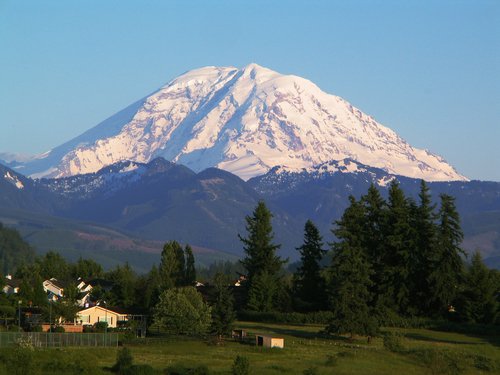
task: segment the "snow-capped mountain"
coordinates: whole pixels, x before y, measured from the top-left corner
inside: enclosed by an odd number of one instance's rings
[[[241,69],[230,67],[206,67],[188,72],[175,79],[153,94],[133,104],[80,136],[21,166],[18,171],[36,177],[61,177],[95,172],[108,165],[125,160],[146,163],[159,156],[198,171],[214,166],[231,172],[246,180],[265,173],[273,167],[280,165],[297,171],[333,160],[352,159],[366,165],[383,169],[389,173],[434,181],[467,180],[442,158],[425,150],[414,148],[394,132],[339,97],[325,93],[310,81],[293,75],[283,75],[255,64],[251,64]]]

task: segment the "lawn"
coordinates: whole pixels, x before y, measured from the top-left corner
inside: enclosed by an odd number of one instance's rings
[[[213,374],[229,374],[234,358],[238,355],[246,356],[250,362],[252,374],[303,374],[306,369],[316,368],[316,374],[406,374],[500,374],[500,340],[492,336],[476,336],[419,329],[394,329],[386,330],[397,334],[398,348],[392,351],[386,348],[382,338],[375,338],[369,345],[364,337],[350,342],[344,337],[328,338],[319,334],[320,326],[296,326],[259,323],[239,322],[236,327],[246,329],[251,337],[256,333],[271,333],[285,339],[285,349],[264,349],[249,343],[242,343],[229,340],[223,345],[214,345],[202,340],[172,337],[159,337],[127,344],[137,364],[149,364],[160,373],[169,366],[180,365],[191,367],[206,365]],[[37,367],[29,373],[52,374],[110,374],[108,369],[115,363],[117,348],[62,348],[36,350],[32,355]],[[13,373],[9,358],[15,354],[13,349],[3,349],[0,353],[3,365],[3,373]]]

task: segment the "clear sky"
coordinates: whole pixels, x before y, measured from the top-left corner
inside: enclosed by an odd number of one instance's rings
[[[500,0],[459,0],[329,1],[227,0],[171,1],[125,0],[45,1],[0,0],[0,152],[41,153],[80,134],[129,104],[151,93],[173,78],[188,70],[208,65],[241,67],[254,62],[282,73],[295,74],[311,80],[325,91],[341,96],[399,134],[414,146],[440,154],[463,174],[471,178],[500,181]]]

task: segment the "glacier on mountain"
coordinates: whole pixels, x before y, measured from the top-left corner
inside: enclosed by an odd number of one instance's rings
[[[108,165],[125,160],[146,163],[159,156],[198,171],[214,166],[231,172],[246,180],[265,173],[277,164],[298,172],[332,160],[352,159],[366,165],[383,169],[389,173],[433,181],[467,180],[442,158],[425,150],[414,148],[390,129],[380,124],[340,97],[323,92],[312,82],[294,75],[283,75],[255,64],[251,64],[241,69],[230,67],[206,67],[187,72],[167,84],[151,95],[138,101],[82,135],[53,150],[46,157],[23,164],[22,172],[37,177],[61,177],[95,172]]]

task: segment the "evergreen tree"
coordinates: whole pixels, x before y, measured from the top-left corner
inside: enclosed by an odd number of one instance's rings
[[[427,185],[425,181],[421,179],[419,198],[419,204],[413,212],[413,226],[415,229],[415,242],[416,246],[415,251],[410,254],[410,262],[412,266],[410,270],[412,305],[421,314],[425,314],[429,308],[429,296],[431,292],[430,279],[434,264],[433,259],[436,250],[437,232],[437,228],[436,224],[437,216],[435,212],[436,205],[432,203],[432,199]]]
[[[0,221],[0,273],[4,275],[15,272],[17,268],[23,264],[31,263],[35,255],[34,251],[27,242],[24,241],[17,230],[6,228]]]
[[[279,283],[280,272],[284,261],[275,253],[281,246],[271,243],[274,236],[271,223],[272,214],[267,208],[263,201],[260,201],[254,211],[252,216],[246,216],[248,238],[238,235],[244,246],[244,250],[247,256],[241,261],[247,271],[248,283],[248,297],[252,296],[253,306],[263,306],[270,307],[267,298],[272,300],[274,296],[268,294],[278,290],[276,283]],[[256,284],[261,289],[263,282],[267,283],[267,291],[264,296],[259,290],[251,291]],[[257,298],[265,298],[261,302]]]
[[[231,333],[236,315],[234,309],[234,300],[230,290],[229,290],[226,278],[223,274],[219,273],[214,277],[214,303],[212,307],[212,330],[215,335],[217,335],[219,341],[222,341],[223,336]]]
[[[149,311],[157,304],[160,291],[161,279],[159,271],[157,267],[154,264],[148,274],[144,276],[138,284],[137,293],[141,302],[140,306],[141,305],[145,311]]]
[[[430,312],[434,314],[443,314],[452,303],[458,292],[460,285],[463,280],[463,263],[461,257],[464,253],[460,246],[463,239],[463,233],[461,228],[459,215],[456,209],[453,197],[445,194],[440,195],[441,204],[439,212],[439,224],[437,230],[437,244],[432,261],[432,272],[428,279],[431,287],[430,302]]]
[[[160,264],[159,271],[161,282],[160,287],[161,291],[175,287],[178,283],[177,279],[178,273],[177,254],[176,249],[181,246],[175,241],[170,241],[165,244],[162,251]]]
[[[278,295],[279,289],[278,280],[276,276],[266,271],[261,272],[256,274],[250,288],[249,287],[248,296],[247,307],[251,310],[265,312],[273,311],[276,305],[275,303],[275,299]]]
[[[410,271],[411,263],[410,258],[414,245],[414,234],[411,224],[411,215],[410,206],[403,192],[397,182],[392,182],[389,189],[386,236],[385,243],[385,271],[383,276],[382,283],[384,290],[381,292],[386,295],[388,306],[395,311],[408,315],[410,304]]]
[[[113,286],[111,292],[111,300],[106,302],[109,304],[126,308],[138,305],[137,304],[136,297],[136,288],[137,276],[128,263],[122,266],[118,266],[113,270],[109,272],[108,277],[113,283]]]
[[[494,323],[498,313],[499,305],[496,298],[500,287],[497,283],[494,272],[486,267],[479,252],[476,252],[473,256],[465,278],[464,290],[461,296],[460,301],[457,305],[457,314],[464,320],[475,323],[481,323],[485,324]]]
[[[37,258],[36,261],[39,267],[41,277],[45,280],[51,278],[55,278],[61,281],[68,281],[71,279],[70,274],[70,269],[68,264],[66,260],[58,253],[54,251],[49,251],[42,257]]]
[[[363,249],[372,266],[372,276],[371,274],[372,285],[370,291],[374,298],[372,302],[374,307],[385,303],[378,297],[383,295],[383,285],[382,283],[386,266],[386,238],[387,204],[374,184],[371,184],[366,195],[361,198],[365,211],[365,218],[363,222],[364,227],[363,232]]]
[[[320,262],[326,252],[323,248],[322,238],[318,229],[310,219],[305,223],[304,232],[304,242],[302,246],[296,249],[300,252],[301,258],[301,264],[294,275],[293,284],[294,282],[294,291],[296,295],[301,302],[305,302],[307,310],[318,310],[325,306],[325,284],[323,276],[321,274],[321,269]]]
[[[176,242],[174,244],[174,248],[176,260],[175,283],[177,287],[186,286],[186,264],[184,251],[181,245]]]
[[[185,285],[188,286],[194,286],[196,283],[196,277],[195,260],[192,249],[190,245],[185,245],[186,260],[185,281]]]
[[[89,280],[102,277],[104,273],[103,269],[101,265],[95,261],[91,259],[84,259],[80,257],[76,263],[76,264],[72,265],[72,275],[74,279],[81,278],[88,281]]]
[[[350,333],[352,338],[354,334],[372,335],[375,333],[377,324],[373,316],[370,304],[372,297],[370,293],[372,268],[363,249],[363,223],[365,212],[363,205],[350,196],[350,205],[345,211],[341,219],[336,222],[336,228],[332,231],[338,240],[333,246],[333,255],[331,268],[330,295],[333,317],[326,330],[331,333]]]

